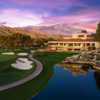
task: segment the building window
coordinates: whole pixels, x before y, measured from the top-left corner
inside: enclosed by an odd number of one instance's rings
[[[82,38],[83,37],[85,36],[83,35],[78,35],[78,37]]]
[[[92,43],[92,46],[95,47],[95,43]]]
[[[60,43],[61,47],[63,44],[64,43]]]
[[[83,45],[85,48],[85,43]]]
[[[66,43],[64,43],[64,46],[66,46]]]
[[[69,48],[71,49],[68,49],[68,51],[72,51],[74,49]]]
[[[73,43],[70,43],[67,45],[72,46],[73,46]]]
[[[58,43],[49,43],[49,45],[58,45]]]
[[[87,46],[90,46],[90,43],[87,43]]]
[[[87,35],[88,38],[92,38],[94,36],[91,35]]]
[[[73,49],[76,51],[80,51],[80,49]]]
[[[76,46],[80,46],[82,44],[80,43],[75,43],[74,45]]]

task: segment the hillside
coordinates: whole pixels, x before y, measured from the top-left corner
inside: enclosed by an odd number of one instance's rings
[[[0,26],[0,36],[6,36],[18,33],[20,34],[24,34],[29,35],[33,38],[52,38],[57,39],[61,37],[61,35],[54,33],[56,34],[54,34],[50,32],[51,33],[45,32],[44,32],[36,28],[31,28],[31,29],[28,27],[21,27],[13,28],[4,26]]]
[[[31,37],[36,37],[38,34],[39,36],[44,34],[41,33],[36,31],[29,31],[22,28],[14,28],[2,26],[0,28],[0,35],[4,35],[5,36],[17,33],[26,34],[33,36]]]
[[[5,36],[13,34],[13,33],[17,33],[15,29],[8,27],[0,26],[0,37],[1,35]]]

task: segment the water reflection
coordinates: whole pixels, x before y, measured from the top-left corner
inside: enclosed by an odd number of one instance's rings
[[[33,100],[66,100],[66,97],[68,100],[72,100],[75,99],[79,100],[81,99],[79,98],[84,98],[80,100],[98,100],[97,99],[99,95],[100,97],[100,91],[98,93],[97,89],[100,90],[100,72],[99,71],[95,71],[91,68],[93,67],[89,65],[67,64],[58,64],[60,65],[60,69],[58,66],[51,67],[51,68],[48,72],[45,70],[44,69],[43,73],[32,81],[28,82],[28,83],[23,85],[19,87],[14,88],[4,92],[0,92],[0,100],[31,100],[32,96],[33,96]],[[75,78],[72,77],[74,76]],[[90,99],[87,99],[88,98]]]
[[[86,75],[88,73],[89,69],[93,70],[91,65],[85,64],[81,65],[83,64],[60,64],[60,66],[64,68],[66,70],[70,71],[71,72],[73,76]]]
[[[92,68],[92,66],[88,65],[81,65],[73,64],[75,65],[66,64],[64,65],[60,64],[55,66],[54,67],[54,73],[53,77],[49,80],[48,86],[47,84],[45,87],[37,96],[33,97],[33,99],[31,100],[67,100],[65,99],[72,100],[97,100],[100,96],[100,90],[99,92],[97,88],[96,89],[96,84],[99,89],[100,87],[100,73],[96,71],[95,72]]]
[[[93,74],[96,84],[97,89],[99,89],[100,91],[100,71],[94,70],[92,66],[88,64],[82,64],[84,65],[80,64],[81,65],[77,64],[60,64],[61,68],[62,67],[66,70],[67,70],[71,72],[73,76],[86,75],[87,75],[90,70],[91,72],[92,70]]]

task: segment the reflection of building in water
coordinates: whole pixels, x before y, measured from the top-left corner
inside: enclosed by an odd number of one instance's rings
[[[99,90],[100,88],[100,72],[99,71],[95,71],[94,73],[94,77],[96,81],[96,85]]]
[[[63,67],[64,67],[65,70],[69,70],[72,74],[74,76],[82,75],[86,75],[88,71],[89,67],[88,65],[74,64],[59,64]]]

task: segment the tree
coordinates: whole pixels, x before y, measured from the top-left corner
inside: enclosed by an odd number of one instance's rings
[[[96,40],[100,42],[100,22],[97,26],[96,35]]]
[[[87,33],[87,30],[81,30],[81,33]]]
[[[34,43],[33,37],[32,39],[29,35],[16,33],[16,34],[11,35],[7,36],[0,36],[0,48],[8,49],[12,49],[23,48],[29,48],[33,46],[33,41]]]
[[[95,38],[99,43],[99,49],[100,47],[100,21],[99,24],[98,23],[97,28]]]

